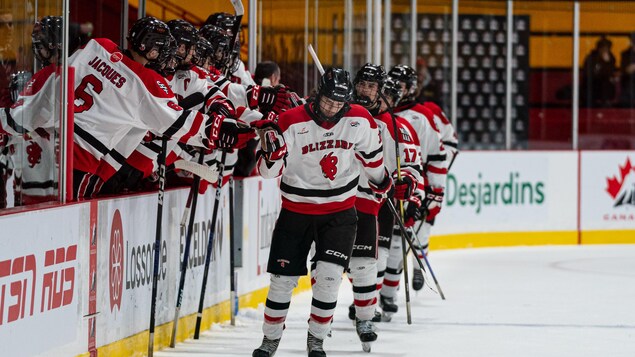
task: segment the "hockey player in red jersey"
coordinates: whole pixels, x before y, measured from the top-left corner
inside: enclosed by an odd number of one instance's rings
[[[386,78],[386,73],[382,66],[367,63],[358,71],[354,82],[355,86],[354,97],[355,102],[367,108],[373,115],[382,137],[384,162],[386,168],[392,175],[395,182],[395,199],[408,200],[422,179],[418,138],[405,119],[396,117],[394,122],[387,106],[397,102],[401,94],[400,89],[395,81]],[[370,351],[369,343],[377,338],[372,321],[379,321],[380,314],[376,317],[378,275],[383,277],[388,251],[389,242],[380,242],[378,248],[378,235],[380,231],[392,230],[392,220],[383,220],[378,226],[378,215],[384,200],[376,197],[370,189],[367,180],[362,176],[358,188],[356,204],[358,219],[357,235],[352,255],[349,269],[353,287],[354,304],[349,307],[349,318],[355,319],[357,332],[366,352]],[[399,154],[401,158],[401,180],[397,179],[397,167],[396,156]],[[399,153],[395,153],[395,140],[399,145]]]
[[[417,81],[416,72],[410,67],[403,65],[397,65],[390,70],[388,76],[401,83],[403,98],[395,109],[395,114],[401,116],[407,120],[418,134],[421,145],[422,163],[426,180],[415,193],[416,199],[411,200],[407,206],[405,218],[407,226],[412,226],[415,220],[426,216],[432,219],[439,213],[442,203],[447,172],[446,150],[441,141],[440,133],[434,121],[434,114],[427,108],[415,101],[416,85]],[[402,239],[392,239],[383,286],[380,295],[380,305],[384,311],[397,311],[397,306],[394,302],[403,266]],[[413,284],[423,286],[423,275],[420,269],[414,269]],[[397,233],[393,238],[401,236]]]
[[[272,356],[276,351],[282,335],[293,289],[297,284],[298,278],[307,273],[306,261],[312,242],[316,247],[316,252],[312,259],[312,284],[313,296],[307,341],[308,355],[313,357],[324,356],[323,340],[329,332],[343,271],[347,267],[354,243],[357,219],[354,207],[360,174],[366,175],[372,190],[377,194],[386,194],[392,186],[392,182],[383,165],[383,150],[377,126],[367,110],[357,105],[349,105],[352,87],[348,72],[338,68],[328,70],[321,78],[316,98],[306,105],[289,110],[280,115],[277,128],[272,124],[260,125],[262,145],[258,167],[260,174],[268,178],[281,177],[282,209],[274,229],[268,264],[271,281],[265,308],[263,328],[264,338],[261,346],[253,352],[253,356]],[[273,129],[261,132],[269,126]],[[359,159],[361,166],[354,164]]]
[[[113,176],[150,130],[155,135],[176,139],[187,144],[207,148],[215,148],[222,132],[233,142],[238,134],[236,123],[224,122],[225,117],[221,115],[209,116],[181,108],[164,78],[152,70],[144,67],[147,63],[156,61],[162,48],[167,45],[170,37],[167,25],[151,16],[139,20],[133,25],[129,33],[130,51],[122,51],[109,39],[94,39],[71,57],[69,63],[76,68],[75,85],[75,99],[74,197],[90,197],[100,191],[101,186]]]

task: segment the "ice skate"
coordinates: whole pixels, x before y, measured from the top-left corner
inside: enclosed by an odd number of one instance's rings
[[[353,325],[355,326],[356,315],[356,311],[353,303],[349,307],[349,311],[348,315],[349,319],[353,321]],[[371,321],[375,323],[377,322],[381,322],[382,321],[381,316],[382,318],[382,314],[378,311],[375,311]]]
[[[308,357],[326,357],[326,354],[323,349],[323,340],[318,338],[314,336],[309,332],[308,331],[307,340],[307,349]]]
[[[425,281],[423,273],[421,269],[417,269],[415,268],[413,272],[412,284],[413,290],[418,291],[422,289],[424,285]]]
[[[377,335],[375,332],[375,328],[371,320],[362,320],[356,319],[356,330],[362,344],[362,347],[365,352],[371,352],[371,342],[377,341]]]
[[[393,315],[398,311],[398,307],[394,302],[394,298],[390,297],[386,297],[382,295],[380,295],[380,306],[382,310],[382,314],[381,319],[382,322],[390,322],[392,318],[392,314]]]
[[[257,349],[252,352],[252,357],[270,357],[274,356],[279,344],[280,339],[273,340],[269,339],[265,336],[263,339],[261,346]]]

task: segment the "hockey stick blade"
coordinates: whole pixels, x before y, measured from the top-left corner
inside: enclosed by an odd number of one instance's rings
[[[230,0],[231,3],[234,8],[235,14],[237,16],[243,16],[244,14],[244,8],[241,0]]]
[[[322,75],[326,72],[325,71],[316,53],[311,44],[308,45],[308,50],[311,56],[312,57],[317,68],[320,73],[320,75]]]
[[[183,160],[179,160],[174,163],[175,168],[186,171],[190,172],[195,175],[203,179],[208,182],[213,183],[217,183],[219,174],[217,167],[208,167],[194,162]]]

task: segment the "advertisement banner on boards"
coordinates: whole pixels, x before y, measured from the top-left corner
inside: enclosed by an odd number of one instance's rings
[[[606,229],[619,230],[635,229],[635,151],[616,151],[602,152],[589,151],[582,152],[581,163],[581,218],[582,230],[602,230]]]
[[[281,200],[278,179],[264,179],[260,177],[251,177],[241,180],[240,188],[243,192],[243,221],[243,252],[245,256],[241,270],[241,282],[239,286],[239,293],[245,293],[265,287],[269,284],[269,275],[266,271],[273,230],[281,208]]]
[[[84,246],[87,230],[80,226],[81,216],[85,206],[80,204],[65,207],[5,216],[0,217],[3,239],[0,239],[0,341],[2,341],[2,355],[11,356],[27,356],[43,354],[50,356],[75,355],[86,350],[85,332],[82,328],[83,307],[80,302],[84,284],[81,271],[81,261],[85,261]]]
[[[447,179],[443,208],[435,225],[435,234],[474,233],[491,231],[498,232],[575,230],[577,222],[577,154],[566,152],[462,152],[456,159]]]
[[[153,271],[157,197],[156,193],[119,199],[106,200],[99,202],[99,247],[98,268],[101,293],[98,294],[98,309],[101,315],[97,320],[97,346],[101,346],[135,334],[148,328],[149,321]],[[188,193],[187,189],[166,191],[164,200],[161,249],[159,260],[159,277],[156,310],[157,325],[171,321],[173,317],[180,274],[180,267],[184,252],[186,231],[180,224]],[[210,230],[215,191],[209,188],[205,194],[199,196],[192,233],[184,293],[181,309],[181,317],[197,311],[208,239]],[[211,306],[229,297],[228,214],[227,189],[224,189],[221,198],[213,245],[205,306]]]

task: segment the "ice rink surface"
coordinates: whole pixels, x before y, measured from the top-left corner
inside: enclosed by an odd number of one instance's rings
[[[406,325],[404,289],[400,289],[399,310],[390,323],[378,323],[378,340],[374,343],[370,354],[363,352],[351,321],[347,317],[348,306],[352,301],[351,287],[347,279],[343,282],[332,328],[332,337],[326,339],[324,346],[328,356],[436,356],[530,357],[635,356],[635,245],[593,245],[589,246],[555,246],[471,249],[461,250],[433,251],[429,258],[446,297],[445,302],[427,287],[418,293],[411,291],[413,325]],[[263,315],[261,306],[259,310],[243,309],[237,319],[237,327],[217,323],[197,341],[190,340],[155,354],[160,357],[203,356],[250,356],[253,349],[259,346],[262,338],[261,327]],[[305,356],[306,339],[311,293],[307,292],[293,298],[283,337],[276,357]]]

